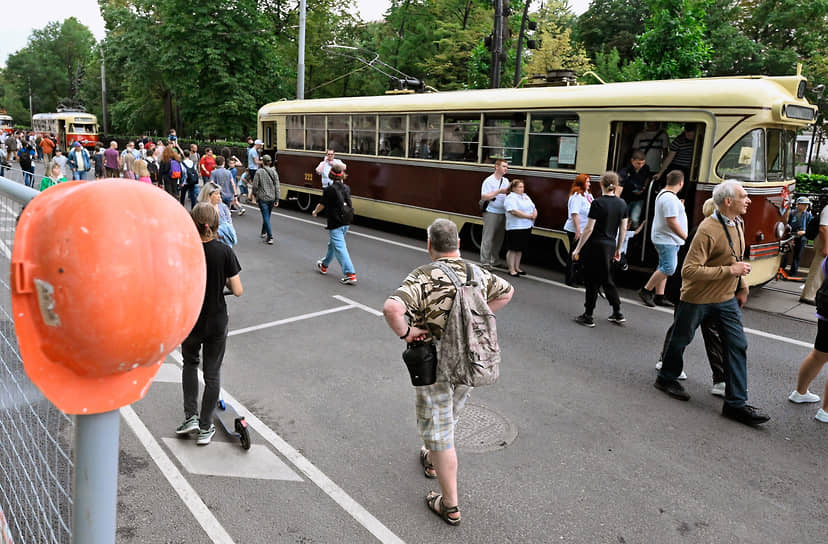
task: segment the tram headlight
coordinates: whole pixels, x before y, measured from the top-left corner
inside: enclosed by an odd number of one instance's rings
[[[783,238],[785,234],[786,226],[783,222],[777,222],[774,227],[775,233],[777,239],[781,239]]]

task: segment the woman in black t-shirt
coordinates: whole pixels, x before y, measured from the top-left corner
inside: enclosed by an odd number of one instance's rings
[[[620,310],[620,299],[612,277],[611,262],[620,258],[620,251],[627,231],[628,212],[626,203],[615,194],[619,184],[618,175],[614,172],[605,172],[601,178],[602,196],[594,200],[591,205],[586,226],[583,230],[577,246],[573,252],[573,260],[581,260],[586,289],[584,313],[575,318],[576,322],[588,327],[595,327],[593,313],[597,300],[599,287],[602,287],[613,312],[608,319],[612,323],[620,325],[626,321]]]
[[[209,203],[199,203],[193,209],[191,214],[202,240],[206,263],[206,286],[203,304],[197,322],[181,346],[183,362],[182,380],[185,420],[175,431],[180,435],[185,435],[198,431],[197,444],[207,445],[216,431],[212,422],[220,391],[220,370],[224,354],[228,329],[228,317],[224,294],[225,286],[236,296],[242,296],[243,288],[239,274],[241,267],[232,249],[217,240],[219,218],[217,210]],[[205,386],[202,398],[200,416],[197,404],[199,386],[197,368],[203,346],[203,375]]]

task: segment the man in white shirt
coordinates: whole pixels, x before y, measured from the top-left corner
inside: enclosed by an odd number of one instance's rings
[[[347,168],[346,164],[340,160],[335,158],[335,151],[332,149],[328,149],[325,158],[317,166],[315,172],[321,176],[322,188],[327,187],[332,181],[328,176],[333,165],[337,164],[341,165],[344,172]]]
[[[494,167],[494,173],[483,181],[481,189],[481,201],[486,202],[486,209],[482,211],[483,223],[483,229],[480,252],[480,260],[483,267],[489,270],[495,266],[504,267],[505,263],[499,259],[500,252],[505,233],[506,210],[504,204],[505,197],[509,190],[509,181],[505,176],[509,166],[505,159],[496,159]]]
[[[652,307],[657,306],[673,307],[672,303],[664,297],[664,293],[667,280],[676,271],[678,251],[680,246],[684,244],[687,237],[687,218],[683,203],[675,195],[682,189],[684,182],[684,174],[677,169],[667,173],[666,186],[656,197],[654,214],[651,235],[652,241],[659,255],[659,264],[643,288],[639,291],[639,295],[645,305]]]

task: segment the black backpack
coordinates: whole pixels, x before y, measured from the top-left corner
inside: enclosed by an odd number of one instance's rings
[[[186,171],[186,178],[185,183],[189,185],[198,185],[198,175],[197,171],[194,166],[192,167],[187,166],[183,161],[182,164]]]
[[[821,209],[818,211],[814,211],[811,218],[806,227],[805,234],[806,238],[810,240],[815,240],[819,233]]]
[[[149,172],[149,176],[152,182],[158,184],[158,177],[159,171],[158,164],[154,161],[147,161],[147,167]]]

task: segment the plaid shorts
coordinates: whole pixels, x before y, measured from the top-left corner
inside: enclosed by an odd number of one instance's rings
[[[432,385],[416,387],[416,403],[417,427],[427,450],[440,451],[454,448],[454,429],[464,406],[473,388],[463,385],[452,386],[448,383],[439,381]]]

